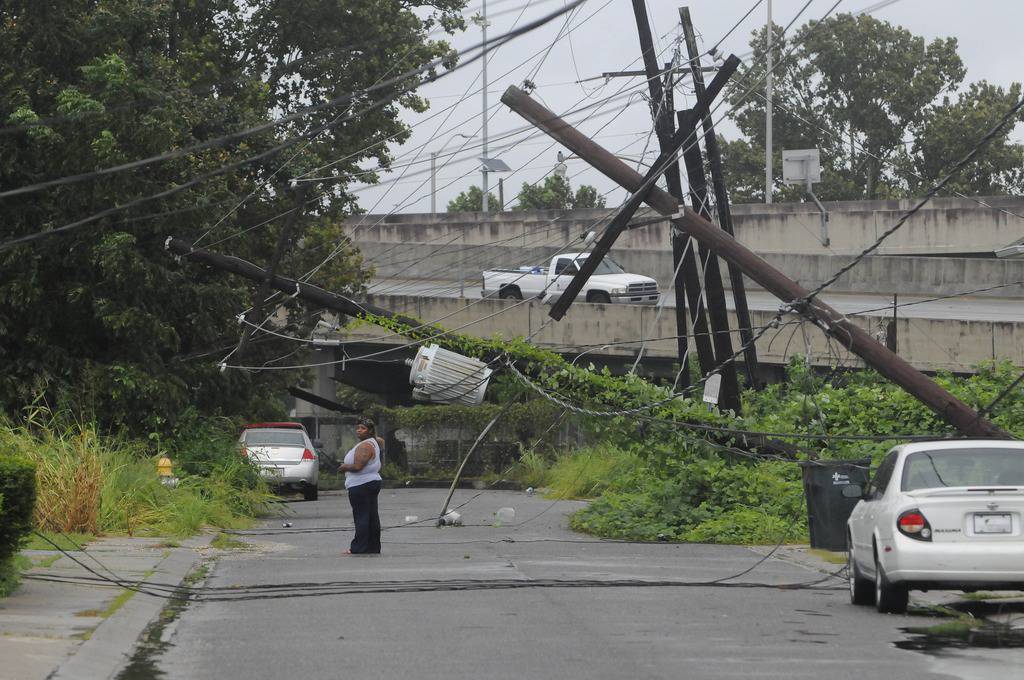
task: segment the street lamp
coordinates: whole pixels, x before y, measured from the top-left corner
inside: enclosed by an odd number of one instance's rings
[[[476,136],[459,133],[454,133],[437,151],[431,152],[431,166],[430,170],[431,174],[431,212],[434,217],[437,213],[436,204],[436,160],[439,154],[456,138],[472,139]]]

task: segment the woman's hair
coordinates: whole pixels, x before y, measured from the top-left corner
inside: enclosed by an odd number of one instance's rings
[[[357,420],[357,425],[362,425],[367,428],[370,432],[371,436],[376,436],[376,430],[375,423],[373,419],[367,416],[360,416]]]

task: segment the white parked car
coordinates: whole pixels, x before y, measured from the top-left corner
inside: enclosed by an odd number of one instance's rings
[[[558,299],[588,257],[589,252],[557,254],[552,260],[549,267],[527,266],[516,269],[499,269],[483,271],[481,297],[495,296],[505,299],[525,299],[539,297],[546,303],[552,303]],[[609,256],[605,256],[581,291],[579,297],[581,301],[598,303],[657,304],[660,295],[657,281],[650,277],[628,273]]]
[[[259,466],[261,474],[271,485],[281,488],[291,488],[301,490],[305,500],[318,500],[319,458],[317,452],[319,442],[314,443],[301,423],[291,422],[272,422],[268,423],[257,423],[245,426],[240,436],[243,453]]]
[[[848,564],[850,597],[854,604],[875,604],[880,612],[905,613],[909,590],[1024,590],[1024,441],[984,440],[949,440],[915,443],[894,447],[884,458],[864,491],[854,484],[843,490],[843,495],[862,498],[848,519]]]

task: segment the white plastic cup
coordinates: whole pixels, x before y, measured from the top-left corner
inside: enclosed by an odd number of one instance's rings
[[[415,515],[409,515],[405,516],[405,523],[410,523],[417,522],[419,521],[419,517]]]
[[[500,525],[504,523],[510,523],[514,521],[515,517],[515,510],[511,507],[501,507],[496,513],[496,524]]]

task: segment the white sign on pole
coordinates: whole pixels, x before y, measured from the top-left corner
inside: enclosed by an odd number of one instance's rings
[[[716,373],[712,375],[706,380],[703,395],[703,402],[716,406],[719,402],[719,395],[721,387],[722,378],[721,374]]]
[[[816,149],[783,150],[783,179],[785,183],[806,185],[821,182],[820,150]]]

